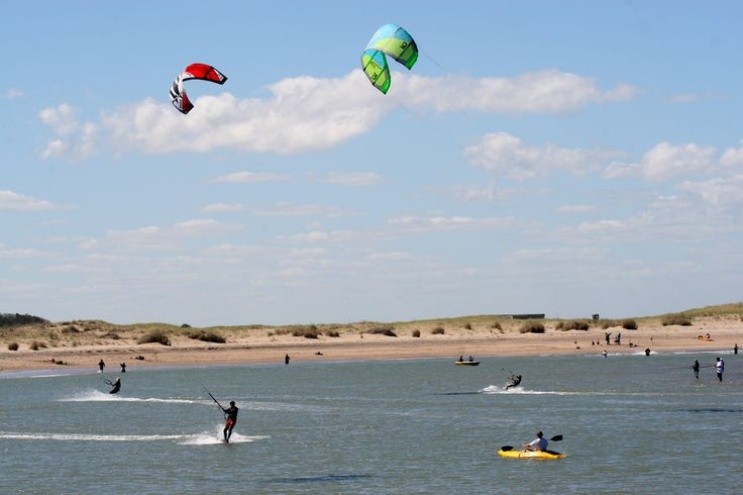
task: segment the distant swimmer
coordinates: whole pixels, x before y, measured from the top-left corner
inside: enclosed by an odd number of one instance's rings
[[[724,365],[724,361],[719,357],[716,357],[715,369],[719,382],[722,382],[723,380]]]
[[[522,375],[512,374],[511,377],[511,382],[506,385],[505,390],[507,390],[510,388],[518,386],[521,383],[522,379]]]
[[[699,379],[699,374],[700,366],[698,360],[695,360],[692,366],[693,371],[696,379]]]
[[[230,401],[230,408],[222,408],[226,418],[225,425],[223,432],[225,442],[229,443],[230,438],[236,422],[239,409],[235,404],[235,401]]]
[[[121,386],[121,382],[119,377],[113,383],[109,381],[107,382],[112,388],[109,392],[109,394],[117,394],[120,390]]]

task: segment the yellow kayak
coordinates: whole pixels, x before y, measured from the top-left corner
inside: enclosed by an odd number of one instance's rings
[[[549,460],[560,459],[566,457],[566,455],[561,453],[549,450],[543,451],[529,451],[510,448],[502,448],[498,451],[498,455],[505,458],[524,459]]]

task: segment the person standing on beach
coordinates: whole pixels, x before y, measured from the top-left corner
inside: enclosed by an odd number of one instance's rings
[[[225,442],[228,443],[235,425],[236,423],[239,408],[235,405],[235,401],[230,401],[230,408],[222,408],[226,418],[225,426],[223,432]]]
[[[738,345],[736,342],[733,349],[733,352],[736,356],[738,353]]]
[[[696,379],[699,379],[699,374],[700,366],[698,360],[695,360],[692,366],[693,371]]]
[[[535,439],[528,443],[523,445],[523,449],[531,451],[543,451],[547,450],[548,444],[548,440],[543,436],[543,432],[541,430],[537,432]]]
[[[98,364],[99,368],[99,372],[101,372],[102,373],[105,367],[105,363],[104,363],[103,359],[101,359]]]
[[[719,357],[716,357],[715,369],[719,382],[722,382],[723,380],[724,365],[724,361]]]

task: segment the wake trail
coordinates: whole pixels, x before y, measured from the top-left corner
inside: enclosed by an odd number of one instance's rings
[[[203,432],[191,434],[153,435],[121,435],[99,434],[53,433],[32,433],[10,432],[0,432],[0,439],[7,440],[81,442],[144,442],[173,441],[180,445],[214,445],[223,444],[220,427],[218,433]],[[249,443],[270,438],[270,436],[260,435],[249,435],[233,434],[229,444]]]

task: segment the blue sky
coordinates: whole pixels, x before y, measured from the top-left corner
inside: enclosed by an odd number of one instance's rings
[[[0,288],[1,312],[29,313],[55,320],[101,319],[115,323],[156,322],[198,325],[393,321],[477,314],[536,312],[562,318],[642,316],[743,300],[743,142],[741,70],[743,3],[732,1],[410,1],[391,4],[355,1],[213,2],[32,1],[7,3],[1,36],[6,72],[0,87]],[[360,53],[378,26],[391,22],[404,26],[417,41],[421,57],[410,72],[393,62],[392,86],[386,96],[373,89],[360,70]],[[191,62],[211,63],[229,77],[223,87],[194,81],[185,84],[196,108],[184,117],[169,104],[168,90],[173,79]]]

